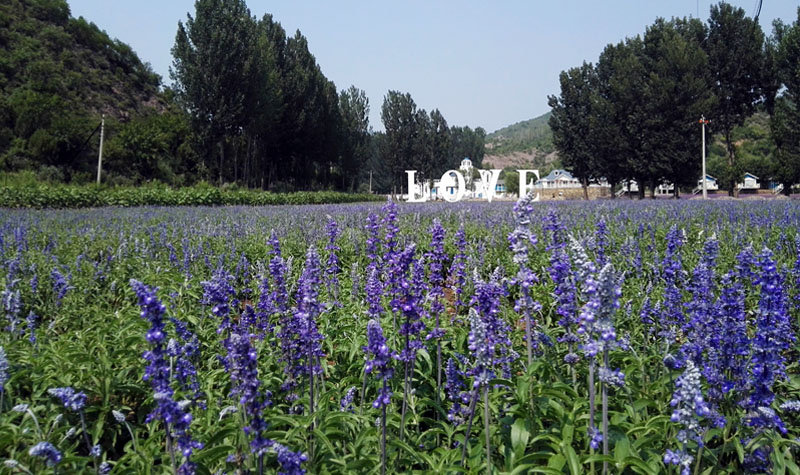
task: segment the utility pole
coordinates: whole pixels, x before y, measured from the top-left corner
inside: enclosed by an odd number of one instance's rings
[[[701,115],[699,122],[702,127],[702,187],[703,199],[708,199],[707,192],[706,163],[706,157],[705,134],[705,125],[711,121],[705,119],[704,115]]]
[[[98,160],[97,177],[96,181],[97,185],[100,185],[101,179],[102,161],[103,153],[104,131],[104,113],[101,120],[101,129],[99,151]]]
[[[372,194],[372,170],[370,170],[369,175],[369,193]]]

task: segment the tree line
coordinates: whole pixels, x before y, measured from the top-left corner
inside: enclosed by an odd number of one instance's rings
[[[726,157],[711,170],[720,181],[720,185],[734,195],[738,192],[736,184],[746,170],[738,156],[734,130],[758,110],[769,114],[771,137],[775,145],[768,168],[772,178],[784,184],[786,193],[800,178],[800,112],[797,107],[800,88],[800,16],[791,26],[776,20],[771,36],[765,36],[756,19],[747,17],[743,9],[722,2],[711,7],[708,23],[692,18],[657,19],[643,34],[606,46],[595,64],[585,62],[560,74],[560,95],[547,97],[553,112],[549,121],[553,134],[553,140],[566,168],[587,187],[590,182],[605,179],[613,186],[628,180],[636,180],[641,198],[647,185],[654,194],[654,188],[665,181],[675,184],[676,197],[680,187],[695,187],[700,177],[700,117],[709,119],[709,140],[715,134],[724,145]]]
[[[0,36],[11,51],[11,68],[0,60],[0,88],[0,157],[4,171],[28,171],[43,181],[80,183],[93,181],[97,161],[101,116],[105,116],[103,164],[104,183],[130,185],[151,181],[186,186],[200,181],[279,191],[332,189],[346,191],[390,192],[403,183],[403,169],[418,168],[427,178],[441,172],[468,156],[479,163],[483,156],[484,130],[449,125],[440,111],[418,108],[409,94],[389,90],[381,110],[385,132],[374,132],[369,123],[370,104],[365,91],[354,86],[341,90],[324,75],[300,30],[290,35],[272,15],[253,16],[244,0],[196,0],[194,12],[178,24],[170,73],[171,84],[165,88],[147,63],[142,63],[130,47],[114,39],[83,18],[72,19],[66,0],[15,0],[0,8],[0,23],[9,27]]]

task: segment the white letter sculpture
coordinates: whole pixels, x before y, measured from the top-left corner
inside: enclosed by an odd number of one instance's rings
[[[405,171],[408,176],[408,202],[418,203],[427,201],[427,197],[424,191],[424,187],[418,186],[415,182],[415,170],[407,170]],[[417,197],[417,192],[418,190],[422,191],[421,197]]]
[[[527,173],[532,172],[536,177],[537,182],[540,178],[538,170],[531,170],[525,169],[523,170],[518,170],[519,176],[519,194],[520,198],[526,195],[529,187],[532,187],[534,182],[530,184],[527,183]],[[539,201],[540,197],[538,193],[537,194],[533,201]]]
[[[479,192],[491,202],[493,197],[501,169],[492,169],[490,170],[479,170],[481,179]]]
[[[459,172],[455,170],[447,170],[442,176],[440,180],[440,189],[443,190],[443,198],[448,202],[452,203],[460,201],[463,197],[465,195],[466,189],[465,181],[463,175]],[[458,186],[458,192],[453,196],[447,193],[447,188]],[[455,180],[452,175],[455,174]]]

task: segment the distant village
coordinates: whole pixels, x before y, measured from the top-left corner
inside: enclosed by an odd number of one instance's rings
[[[534,181],[531,186],[538,191],[541,200],[556,200],[583,199],[584,195],[580,181],[565,169],[554,169],[548,174]],[[783,190],[783,184],[773,182],[761,183],[759,177],[749,172],[744,174],[737,186],[740,197],[756,196],[765,197],[780,195]],[[483,200],[486,187],[481,178],[475,176],[472,162],[468,157],[461,161],[459,169],[464,178],[466,189],[464,199]],[[455,179],[443,187],[439,178],[430,182],[417,183],[414,190],[416,195],[422,195],[431,200],[444,200],[446,195],[455,195],[459,192]],[[589,184],[588,195],[590,199],[611,198],[611,185],[604,180]],[[615,197],[620,198],[626,197],[635,198],[639,196],[639,185],[634,179],[622,183],[614,193]],[[493,198],[500,200],[516,200],[518,195],[509,191],[505,178],[501,176],[495,184]],[[728,196],[727,190],[720,190],[717,178],[708,174],[705,177],[707,194],[710,198]],[[675,194],[675,185],[664,181],[653,190],[655,198],[673,198]],[[690,190],[684,190],[678,195],[686,198],[701,197],[703,189],[703,179],[699,178],[695,187]]]

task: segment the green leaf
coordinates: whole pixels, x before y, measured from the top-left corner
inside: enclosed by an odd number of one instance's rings
[[[548,467],[556,469],[560,471],[566,463],[566,458],[561,454],[553,454],[549,459],[547,465]]]
[[[615,445],[614,452],[614,457],[617,464],[621,463],[629,456],[630,452],[630,441],[626,438],[622,438],[617,441]]]
[[[573,447],[569,445],[563,446],[563,453],[565,454],[570,470],[573,475],[577,475],[583,473],[581,466],[580,461]]]
[[[521,458],[525,451],[528,441],[530,437],[530,433],[527,428],[525,419],[516,419],[511,427],[511,441],[513,450],[517,458]]]
[[[235,451],[235,447],[228,445],[217,445],[200,451],[195,455],[193,456],[193,460],[199,462],[212,466],[217,462],[224,460],[227,456]]]

